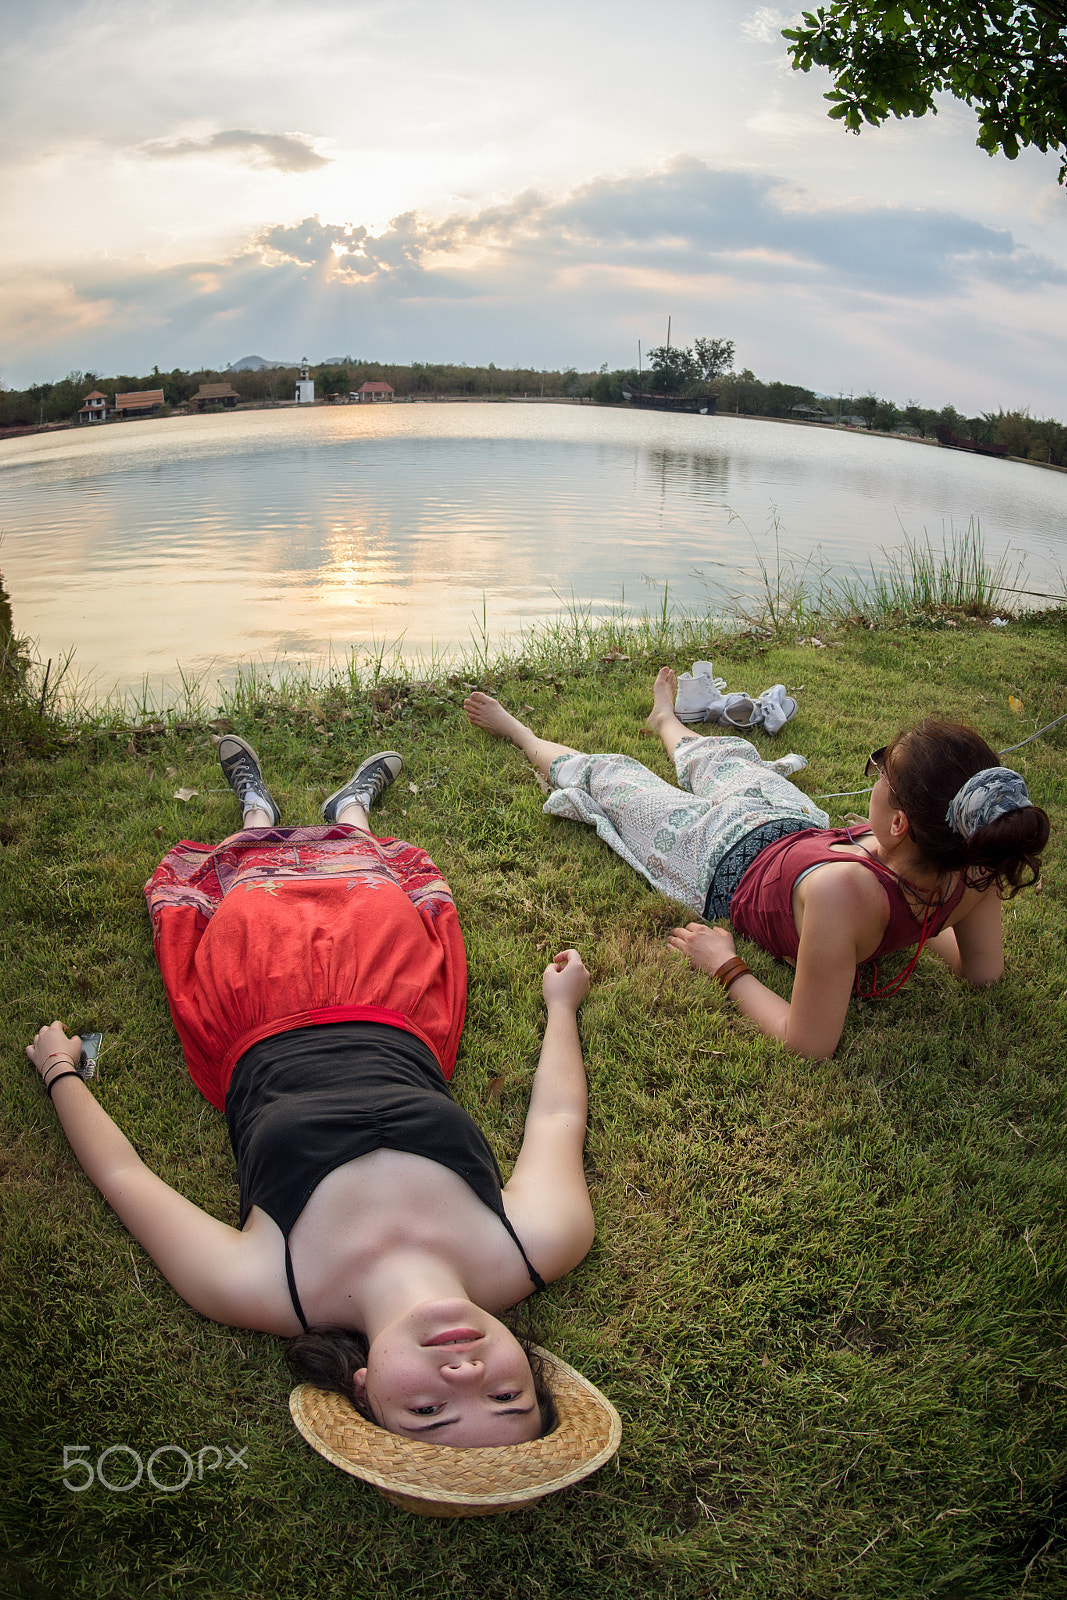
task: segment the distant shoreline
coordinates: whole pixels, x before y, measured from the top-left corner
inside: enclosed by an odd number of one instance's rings
[[[252,412],[370,410],[374,407],[366,403],[322,400],[302,404],[294,400],[244,402],[226,412],[191,412],[176,408],[164,416],[115,418],[102,423],[82,424],[71,421],[12,427],[0,426],[0,445],[8,440],[62,432],[88,433],[103,428],[134,425],[146,421],[173,421]],[[579,397],[522,395],[494,396],[445,395],[437,396],[419,395],[401,396],[377,405],[502,405],[513,404],[593,409],[636,414],[642,408]],[[729,422],[735,420],[773,424],[843,433],[858,437],[880,438],[941,449],[953,449],[930,437],[868,428],[858,428],[844,423],[739,412],[721,411],[710,420]],[[998,459],[1057,473],[1067,473],[1067,466],[1008,454]]]

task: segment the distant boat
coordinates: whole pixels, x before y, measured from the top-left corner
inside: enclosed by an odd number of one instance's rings
[[[944,447],[961,450],[994,457],[1006,457],[1009,453],[1008,448],[1002,445],[981,443],[972,439],[964,439],[957,436],[947,424],[938,424],[934,430],[939,443]]]
[[[670,396],[623,389],[622,393],[625,400],[636,408],[688,414],[711,415],[715,414],[717,402],[715,395],[708,394],[697,396]]]

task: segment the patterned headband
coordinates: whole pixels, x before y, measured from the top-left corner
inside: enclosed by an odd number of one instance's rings
[[[991,767],[978,772],[965,782],[950,803],[945,820],[953,830],[968,839],[978,830],[1005,814],[1031,805],[1025,780],[1011,768]]]

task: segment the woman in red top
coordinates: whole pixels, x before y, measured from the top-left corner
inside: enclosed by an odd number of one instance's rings
[[[734,1004],[762,1030],[805,1057],[830,1057],[839,1042],[850,997],[896,992],[914,965],[885,987],[862,987],[857,968],[901,948],[931,949],[960,977],[974,984],[994,983],[1004,972],[1000,901],[1035,880],[1050,827],[1045,812],[1031,805],[1021,776],[1002,767],[981,736],[956,723],[927,720],[870,757],[867,774],[875,778],[867,825],[842,830],[743,739],[698,737],[675,716],[676,674],[664,667],[656,679],[649,723],[676,764],[681,791],[627,757],[586,755],[540,739],[490,697],[476,692],[465,703],[472,724],[515,743],[553,788],[545,811],[587,822],[651,884],[710,919],[725,917],[770,953],[795,965],[796,975],[788,1002],[759,982],[738,955],[731,929],[694,921],[673,931],[668,944],[722,983]]]
[[[202,1314],[223,1323],[297,1338],[305,1372],[322,1387],[335,1387],[388,1430],[425,1443],[483,1447],[534,1440],[551,1425],[551,1404],[524,1348],[497,1315],[582,1261],[592,1242],[593,1220],[582,1163],[587,1091],[576,1017],[590,980],[576,950],[558,953],[542,977],[547,1020],[521,1148],[506,1186],[484,1136],[448,1090],[466,1006],[466,963],[455,905],[435,865],[418,847],[370,834],[368,812],[403,764],[395,751],[372,757],[323,806],[324,825],[284,829],[251,747],[229,734],[218,745],[223,770],[243,809],[243,830],[215,847],[183,842],[168,854],[146,886],[159,963],[190,1073],[210,1102],[226,1110],[241,1188],[241,1225],[233,1228],[190,1203],[147,1168],[76,1071],[82,1044],[57,1022],[42,1028],[27,1049],[85,1172],[182,1298]]]

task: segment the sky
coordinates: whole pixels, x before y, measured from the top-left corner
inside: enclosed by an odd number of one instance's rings
[[[158,0],[110,7],[73,0],[0,0],[0,385],[16,388],[78,372],[142,374],[224,367],[250,354],[288,362],[339,357],[593,370],[631,367],[651,345],[706,337],[734,340],[737,368],[842,396],[867,393],[975,414],[1003,407],[1067,419],[1067,198],[1054,157],[1029,150],[1013,163],[977,149],[975,113],[947,98],[936,115],[850,135],[826,117],[827,73],[793,73],[779,32],[799,11],[730,0],[544,0],[523,9],[487,0]]]

